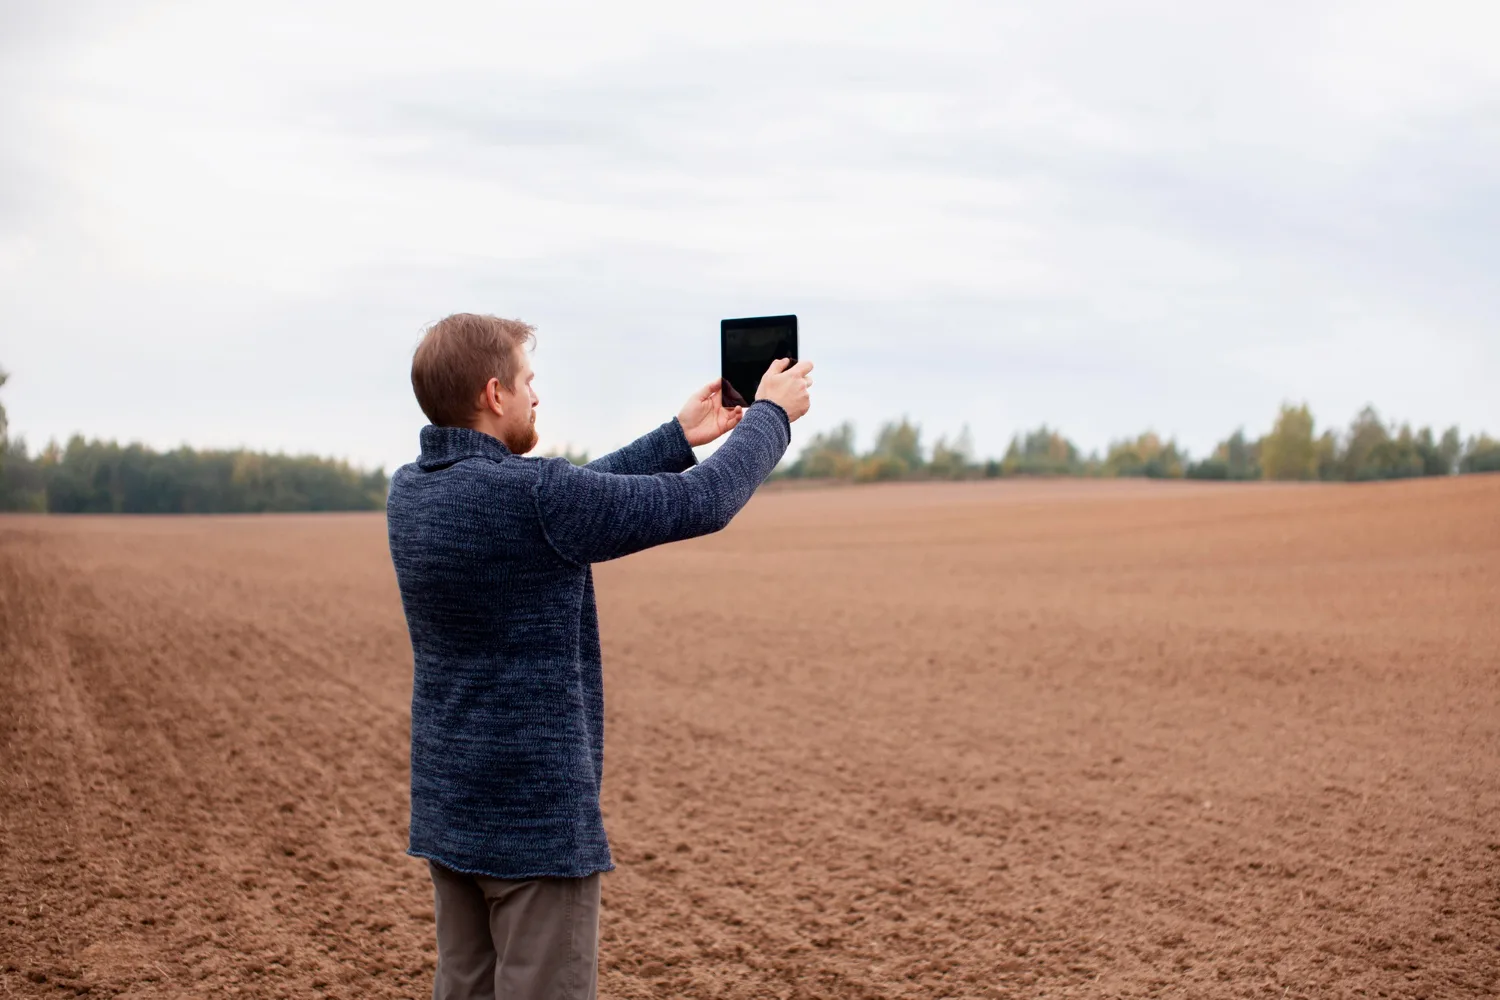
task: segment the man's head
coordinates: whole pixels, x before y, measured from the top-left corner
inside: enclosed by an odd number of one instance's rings
[[[427,417],[434,425],[472,428],[497,438],[516,454],[529,452],[536,444],[535,409],[539,401],[531,386],[533,374],[525,349],[534,343],[534,328],[522,321],[462,312],[444,318],[427,329],[413,357],[411,379],[418,402]]]

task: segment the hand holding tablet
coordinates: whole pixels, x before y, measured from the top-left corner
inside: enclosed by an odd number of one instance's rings
[[[747,406],[759,399],[768,399],[781,406],[794,421],[807,412],[810,402],[807,391],[813,381],[807,376],[813,365],[809,362],[798,362],[797,319],[795,315],[726,319],[721,322],[722,400],[724,407]]]
[[[814,365],[809,361],[791,362],[785,359],[774,361],[759,383],[755,400],[774,402],[786,412],[789,421],[795,421],[807,412],[810,406],[809,390],[813,381],[808,375]]]

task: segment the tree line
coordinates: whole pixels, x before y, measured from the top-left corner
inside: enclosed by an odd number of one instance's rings
[[[1345,429],[1318,432],[1308,406],[1283,405],[1269,432],[1252,440],[1241,428],[1219,443],[1210,455],[1194,461],[1177,442],[1149,432],[1111,442],[1104,451],[1085,454],[1059,430],[1046,425],[1015,435],[1001,458],[976,459],[969,430],[924,445],[921,427],[904,418],[881,425],[869,451],[857,450],[855,426],[848,422],[814,436],[793,462],[777,471],[777,477],[859,481],[988,478],[1031,475],[1256,480],[1358,481],[1500,471],[1500,442],[1483,433],[1463,439],[1457,426],[1441,432],[1385,423],[1373,407],[1365,407]],[[73,437],[65,445],[51,444],[33,456],[22,439],[9,439],[5,408],[0,404],[0,510],[70,513],[195,513],[374,510],[384,507],[388,481],[383,470],[366,471],[334,459],[232,450],[194,450],[186,446],[162,453],[142,445]],[[588,455],[568,453],[568,459],[582,464]]]
[[[384,509],[388,480],[382,470],[363,471],[341,461],[313,456],[292,456],[237,450],[195,450],[184,446],[164,453],[141,445],[72,437],[64,446],[52,443],[33,456],[22,439],[9,439],[4,408],[0,405],[0,510],[65,513],[205,513],[364,510]],[[0,370],[0,386],[7,376]]]
[[[1211,454],[1195,461],[1176,441],[1148,432],[1111,442],[1104,451],[1085,454],[1059,430],[1045,425],[1013,436],[1002,458],[976,459],[968,429],[954,437],[939,437],[929,450],[923,445],[921,427],[904,418],[882,424],[869,451],[856,450],[854,425],[848,422],[814,436],[795,461],[778,474],[787,478],[875,481],[914,478],[943,479],[989,478],[1026,475],[1174,478],[1210,480],[1294,480],[1361,481],[1500,471],[1500,442],[1482,433],[1464,440],[1456,426],[1437,434],[1430,429],[1385,423],[1373,407],[1364,408],[1345,429],[1316,431],[1313,417],[1306,404],[1282,406],[1269,433],[1252,440],[1241,428],[1219,443]]]

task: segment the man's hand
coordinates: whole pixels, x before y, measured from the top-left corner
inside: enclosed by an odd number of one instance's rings
[[[690,397],[678,415],[678,420],[690,445],[695,447],[709,443],[735,427],[744,415],[741,407],[723,407],[721,399],[721,379],[716,378]]]
[[[803,360],[789,367],[789,359],[778,359],[772,363],[760,383],[756,393],[756,401],[769,400],[778,404],[786,413],[790,421],[795,421],[807,412],[810,406],[809,390],[813,380],[808,376],[813,367],[812,362]]]

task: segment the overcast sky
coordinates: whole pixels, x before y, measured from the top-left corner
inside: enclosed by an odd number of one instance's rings
[[[321,452],[391,469],[414,456],[421,417],[408,388],[409,357],[422,325],[455,310],[494,312],[535,323],[543,444],[606,450],[672,415],[690,390],[716,375],[719,318],[795,311],[819,381],[799,435],[853,418],[866,445],[880,419],[909,414],[933,437],[969,424],[980,453],[998,454],[1014,431],[1048,421],[1089,449],[1151,427],[1201,454],[1239,425],[1262,432],[1283,400],[1308,401],[1320,423],[1342,426],[1368,401],[1390,418],[1500,430],[1500,4],[1435,2],[1155,3],[541,4],[515,8],[491,2],[0,3],[0,365],[14,373],[0,400],[33,446],[74,433],[149,442]]]

